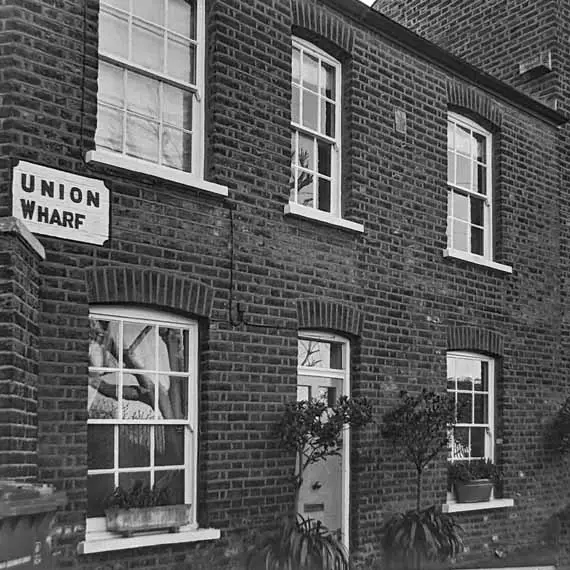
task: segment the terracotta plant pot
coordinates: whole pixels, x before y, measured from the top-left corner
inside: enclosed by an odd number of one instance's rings
[[[493,482],[489,479],[479,479],[467,482],[462,482],[458,481],[454,482],[455,493],[457,502],[462,503],[469,503],[489,501],[493,487]]]
[[[191,513],[191,505],[169,505],[144,508],[118,509],[109,509],[105,511],[107,530],[119,533],[125,536],[130,536],[134,533],[144,531],[163,529],[167,529],[171,532],[178,532],[180,528],[189,522]]]

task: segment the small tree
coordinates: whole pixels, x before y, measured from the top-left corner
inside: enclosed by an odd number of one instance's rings
[[[449,444],[451,427],[455,421],[456,409],[454,398],[446,394],[439,394],[425,389],[416,396],[401,391],[401,404],[385,415],[382,433],[416,468],[416,508],[405,513],[397,513],[384,526],[383,546],[390,560],[399,559],[407,566],[417,569],[421,568],[425,560],[446,560],[460,552],[462,548],[461,527],[457,525],[451,515],[442,513],[435,505],[421,511],[422,476],[426,466]]]
[[[343,432],[348,427],[357,428],[365,425],[372,420],[372,407],[366,398],[350,398],[343,396],[330,408],[327,403],[321,400],[314,399],[288,403],[286,407],[280,422],[276,427],[276,431],[283,447],[295,454],[297,459],[292,477],[295,487],[295,509],[297,503],[300,489],[302,485],[304,472],[311,465],[341,453]]]

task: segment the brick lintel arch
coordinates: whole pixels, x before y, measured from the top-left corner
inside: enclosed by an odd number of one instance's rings
[[[335,331],[342,333],[346,333],[353,336],[360,336],[364,322],[364,313],[351,306],[331,300],[316,298],[310,299],[302,299],[297,301],[297,307],[298,329],[314,329]]]
[[[454,82],[449,81],[447,85],[447,92],[448,102],[450,109],[471,117],[477,122],[483,121],[490,130],[499,130],[502,124],[502,113],[496,104],[487,96],[473,88]]]
[[[504,352],[504,335],[495,331],[472,326],[457,326],[455,327],[449,327],[447,333],[447,348],[449,351],[454,350],[463,350],[473,352],[485,353],[496,356],[503,356]]]
[[[354,29],[339,18],[331,14],[320,5],[306,0],[291,0],[293,34],[319,45],[319,39],[323,40],[328,44],[319,46],[339,59],[353,52],[354,38]]]
[[[188,279],[180,275],[158,270],[129,267],[93,267],[84,269],[87,288],[89,304],[120,304],[127,303],[156,306],[200,317],[209,317],[211,311],[213,299],[213,292],[210,287],[196,281]]]

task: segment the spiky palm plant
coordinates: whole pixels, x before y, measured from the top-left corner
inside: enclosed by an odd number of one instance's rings
[[[247,561],[247,569],[254,570],[349,570],[347,551],[335,534],[331,532],[319,521],[297,515],[296,521],[286,517],[277,530],[263,537],[259,548],[251,552]]]

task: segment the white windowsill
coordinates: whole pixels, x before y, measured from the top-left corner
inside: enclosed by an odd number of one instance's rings
[[[457,258],[469,262],[495,269],[502,272],[511,274],[513,270],[511,266],[492,261],[481,256],[473,254],[460,250],[449,248],[443,250],[443,256]]]
[[[364,233],[364,226],[361,224],[340,218],[329,213],[310,207],[303,206],[293,202],[290,202],[285,205],[284,211],[285,215],[295,216],[320,222],[356,232],[360,233]]]
[[[488,501],[471,503],[458,503],[454,502],[444,503],[442,506],[442,512],[447,513],[463,512],[485,510],[514,507],[514,499],[492,499]]]
[[[99,164],[112,166],[126,170],[142,173],[167,180],[215,194],[223,196],[228,196],[228,187],[201,179],[195,176],[190,173],[156,164],[110,151],[104,150],[91,150],[86,153],[85,159],[87,163]]]
[[[145,547],[160,545],[187,543],[193,542],[215,540],[220,538],[220,530],[208,528],[209,529],[180,530],[182,531],[175,533],[154,532],[150,533],[138,533],[130,537],[122,537],[117,534],[105,531],[99,532],[88,532],[85,540],[78,545],[79,554],[87,554]]]

